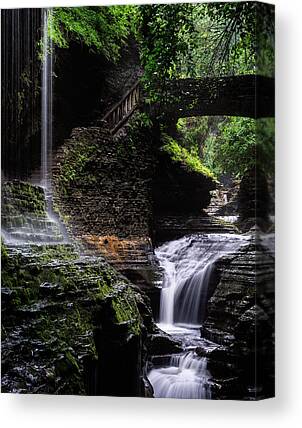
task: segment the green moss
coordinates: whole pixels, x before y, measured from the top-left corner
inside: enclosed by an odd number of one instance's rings
[[[79,255],[74,246],[75,245],[63,244],[58,244],[56,245],[33,245],[31,246],[33,254],[39,261],[44,262],[49,262],[55,260],[65,260],[70,261],[78,259]]]
[[[3,203],[2,210],[2,216],[6,216],[13,217],[15,223],[15,227],[22,226],[23,222],[22,215],[33,215],[36,217],[46,217],[46,208],[45,197],[43,189],[34,185],[20,181],[14,181],[10,182],[6,182],[2,184],[2,199]]]
[[[136,303],[135,297],[133,292],[129,289],[125,289],[124,292],[114,297],[112,301],[112,307],[115,313],[116,318],[116,322],[119,323],[129,322],[129,331],[136,335],[139,335],[141,331],[140,327],[141,325],[141,320],[139,312]]]
[[[4,269],[7,264],[8,260],[8,254],[7,249],[4,243],[3,242],[2,238],[1,240],[1,265]]]
[[[216,178],[212,172],[205,166],[202,163],[198,156],[196,156],[191,153],[185,148],[179,145],[177,141],[176,141],[171,137],[165,134],[163,137],[164,146],[163,144],[162,150],[170,155],[171,159],[176,162],[179,162],[186,166],[190,170],[202,174],[212,179],[216,180]]]

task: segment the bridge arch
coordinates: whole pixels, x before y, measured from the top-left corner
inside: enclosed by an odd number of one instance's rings
[[[254,75],[242,75],[240,76],[193,78],[173,80],[166,82],[166,96],[160,106],[160,111],[173,118],[197,116],[237,116],[255,118],[270,117],[274,117],[274,79],[262,76]]]

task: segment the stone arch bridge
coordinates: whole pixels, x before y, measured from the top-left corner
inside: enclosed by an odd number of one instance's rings
[[[240,76],[188,79],[171,80],[166,83],[165,91],[167,95],[164,102],[160,106],[160,110],[170,116],[177,117],[206,116],[237,116],[255,118],[270,117],[274,117],[274,79],[255,75],[244,75]]]
[[[239,76],[213,77],[179,79],[165,82],[164,88],[161,86],[163,93],[162,101],[150,107],[151,113],[158,115],[163,114],[167,117],[173,120],[181,117],[204,116],[237,116],[255,118],[274,117],[274,79],[267,77],[255,75],[243,75]],[[142,97],[139,82],[136,82],[116,105],[112,107],[103,119],[107,122],[113,134],[126,122],[133,112],[139,105]]]

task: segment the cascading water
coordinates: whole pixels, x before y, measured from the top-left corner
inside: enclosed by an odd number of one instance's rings
[[[43,189],[46,203],[46,207],[45,214],[34,215],[31,211],[25,212],[24,207],[20,210],[19,203],[17,199],[20,195],[10,194],[6,195],[7,204],[13,208],[12,218],[7,223],[6,228],[2,228],[2,237],[7,244],[17,245],[44,243],[64,243],[68,242],[68,237],[64,226],[60,221],[57,215],[53,210],[51,178],[52,158],[53,126],[53,49],[51,37],[49,37],[49,28],[51,24],[51,9],[44,9],[42,15],[42,63],[41,86],[41,160],[40,185]],[[21,192],[21,199],[25,196]],[[28,201],[28,205],[32,204],[32,201]]]
[[[204,319],[208,293],[208,288],[215,261],[216,261],[222,256],[233,252],[238,249],[247,238],[245,237],[233,234],[206,234],[198,235],[186,236],[175,241],[169,242],[163,245],[156,250],[156,255],[160,265],[164,272],[164,278],[161,292],[159,325],[163,330],[168,331],[175,328],[175,324],[193,327],[200,326]]]
[[[152,370],[149,375],[149,379],[154,388],[154,394],[156,398],[182,398],[186,399],[205,398],[211,399],[210,383],[209,385],[210,375],[207,369],[207,361],[205,357],[201,358],[196,358],[194,352],[188,352],[183,355],[175,355],[171,357],[170,366]]]
[[[52,159],[52,145],[53,135],[52,131],[53,109],[53,51],[52,40],[49,36],[49,30],[51,11],[50,9],[44,9],[43,14],[43,36],[42,47],[43,51],[42,62],[42,78],[41,123],[41,184],[45,189],[48,194],[51,190],[51,177],[50,175]]]
[[[164,274],[160,304],[160,317],[158,325],[161,329],[181,340],[186,351],[179,355],[171,355],[168,366],[153,368],[148,375],[150,381],[153,387],[155,397],[178,398],[211,398],[210,381],[211,376],[207,369],[207,358],[199,357],[194,350],[200,341],[203,347],[206,345],[204,339],[200,338],[199,329],[205,318],[209,287],[215,263],[220,257],[234,252],[248,241],[250,237],[231,234],[201,234],[197,235],[186,236],[180,239],[166,243],[156,250],[156,255]]]

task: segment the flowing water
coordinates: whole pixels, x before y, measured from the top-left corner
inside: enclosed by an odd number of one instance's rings
[[[53,51],[52,40],[49,36],[49,27],[51,10],[47,9],[44,9],[43,14],[43,37],[42,42],[43,58],[42,69],[41,114],[41,185],[45,188],[47,192],[51,192],[51,172],[52,156],[53,128],[52,124],[53,118]]]
[[[64,226],[60,221],[57,214],[53,211],[51,179],[52,157],[53,125],[53,47],[51,38],[49,36],[49,27],[51,24],[51,9],[43,9],[41,26],[42,28],[42,63],[41,86],[41,158],[40,181],[37,183],[43,188],[46,202],[46,216],[37,216],[21,211],[17,215],[20,224],[16,225],[13,218],[1,232],[3,238],[6,243],[13,245],[21,245],[35,243],[50,244],[68,242],[68,237]],[[18,208],[19,202],[12,197],[9,197],[7,202]],[[21,199],[24,196],[20,195]]]
[[[234,252],[248,241],[250,237],[232,234],[202,234],[187,236],[164,244],[155,251],[164,275],[161,293],[159,322],[158,327],[181,341],[185,352],[170,357],[169,364],[161,367],[155,367],[149,372],[148,376],[154,390],[154,396],[158,398],[211,398],[210,380],[211,376],[207,368],[207,358],[199,357],[195,350],[199,345],[203,348],[212,347],[211,343],[206,341],[200,337],[200,328],[205,318],[209,287],[215,263],[220,257]]]
[[[149,374],[149,378],[154,390],[154,394],[156,398],[180,398],[185,399],[206,398],[211,399],[210,382],[209,384],[210,374],[207,369],[207,361],[205,357],[201,358],[196,357],[195,353],[191,351],[180,355],[173,355],[170,360],[170,366],[154,369]]]

